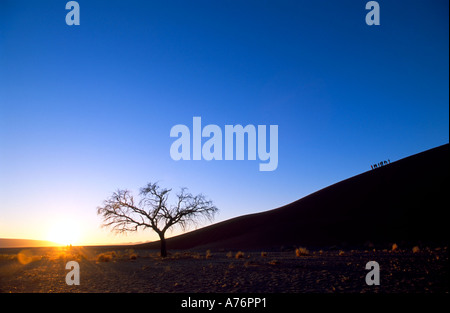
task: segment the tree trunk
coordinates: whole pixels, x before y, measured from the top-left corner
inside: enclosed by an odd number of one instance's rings
[[[160,238],[161,247],[161,251],[160,254],[162,258],[167,257],[166,240],[164,234],[165,233],[161,233],[159,234]]]

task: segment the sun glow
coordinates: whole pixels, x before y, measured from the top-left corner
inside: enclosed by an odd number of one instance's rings
[[[73,221],[67,220],[55,222],[49,230],[48,235],[48,240],[56,243],[62,245],[75,245],[79,244],[80,236],[80,228],[78,224]]]

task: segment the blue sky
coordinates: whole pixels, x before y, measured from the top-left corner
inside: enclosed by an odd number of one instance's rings
[[[381,26],[368,26],[365,22],[365,1],[80,1],[80,26],[65,25],[65,1],[0,1],[0,198],[0,237],[45,239],[48,227],[61,220],[72,219],[82,225],[82,243],[102,243],[156,239],[151,232],[117,238],[98,228],[101,222],[95,208],[117,188],[137,190],[150,181],[159,181],[161,185],[175,188],[186,186],[191,192],[207,194],[221,210],[215,221],[281,206],[341,180],[368,170],[371,164],[388,158],[392,161],[447,143],[449,139],[449,41],[448,1],[379,1]],[[202,116],[202,125],[278,125],[278,168],[272,172],[259,172],[258,161],[173,161],[168,153],[173,140],[169,135],[172,126],[182,123],[192,128],[192,116]]]

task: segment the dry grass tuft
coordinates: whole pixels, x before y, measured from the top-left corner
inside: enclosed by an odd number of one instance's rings
[[[267,252],[261,252],[261,257],[267,257]]]
[[[414,246],[412,249],[412,252],[415,253],[419,253],[420,252],[420,248],[418,246]]]
[[[399,249],[399,248],[397,244],[395,242],[392,246],[391,250],[394,251],[398,251]]]
[[[138,256],[136,253],[133,253],[129,255],[129,259],[132,260],[136,260]]]
[[[235,256],[236,259],[243,258],[244,258],[244,253],[242,251],[238,251]]]
[[[210,250],[207,250],[206,253],[206,255],[205,255],[207,259],[212,258],[212,255]]]
[[[117,256],[117,254],[113,251],[109,251],[111,252],[107,252],[99,254],[96,258],[97,262],[110,262],[113,258]]]
[[[307,249],[303,247],[300,247],[295,250],[295,253],[297,257],[306,256],[310,254],[310,253]]]

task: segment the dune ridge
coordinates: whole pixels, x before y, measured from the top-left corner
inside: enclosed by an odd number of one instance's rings
[[[276,248],[293,245],[314,246],[347,245],[361,245],[366,243],[425,242],[448,243],[447,230],[447,223],[444,217],[449,204],[449,143],[441,146],[410,156],[377,169],[365,172],[332,185],[282,207],[259,213],[246,215],[234,218],[167,239],[168,249],[189,249],[193,248],[226,249],[249,249]],[[159,249],[159,241],[135,245],[136,248]]]

